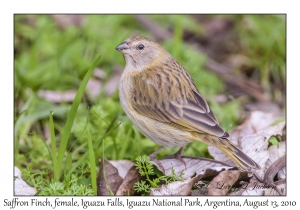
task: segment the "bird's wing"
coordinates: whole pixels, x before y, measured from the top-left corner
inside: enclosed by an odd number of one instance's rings
[[[165,122],[174,126],[178,126],[186,130],[210,134],[222,138],[228,138],[229,134],[222,129],[213,113],[204,99],[198,91],[191,77],[185,69],[177,62],[176,63],[166,64],[158,70],[155,68],[140,72],[132,76],[132,101],[131,105],[138,113],[161,122]]]

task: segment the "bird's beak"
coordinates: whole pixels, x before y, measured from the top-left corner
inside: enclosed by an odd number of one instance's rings
[[[128,44],[125,42],[122,43],[116,47],[116,50],[120,51],[125,50],[130,48]]]

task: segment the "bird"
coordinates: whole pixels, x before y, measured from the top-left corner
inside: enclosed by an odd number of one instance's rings
[[[122,107],[125,113],[145,137],[160,145],[156,151],[149,155],[151,161],[157,161],[156,156],[164,147],[181,147],[173,156],[185,163],[181,157],[182,150],[185,146],[195,141],[199,141],[217,147],[236,163],[241,170],[259,170],[260,166],[229,140],[229,134],[222,128],[210,107],[198,90],[191,76],[188,72],[166,49],[156,42],[143,36],[132,36],[117,46],[116,49],[123,54],[125,61],[125,67],[122,73],[119,84],[119,96]]]

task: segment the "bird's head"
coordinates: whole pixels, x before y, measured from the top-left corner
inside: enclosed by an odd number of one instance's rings
[[[122,43],[116,47],[116,50],[120,51],[124,56],[126,63],[126,68],[134,69],[135,70],[140,71],[144,69],[150,65],[157,62],[165,57],[169,55],[169,54],[162,46],[155,42],[145,37],[139,36],[134,36],[127,39]]]

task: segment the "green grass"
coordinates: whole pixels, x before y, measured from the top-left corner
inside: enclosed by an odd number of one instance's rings
[[[103,157],[110,160],[128,159],[134,161],[139,156],[151,154],[159,146],[144,137],[125,115],[119,101],[118,92],[107,98],[103,91],[97,99],[84,94],[85,86],[95,67],[100,68],[109,76],[102,81],[103,86],[108,78],[113,74],[113,65],[125,66],[123,56],[115,50],[116,46],[132,35],[139,34],[153,38],[149,31],[141,26],[132,15],[87,15],[81,28],[71,27],[61,30],[50,15],[14,15],[14,50],[15,54],[14,65],[14,136],[14,163],[22,171],[27,182],[38,189],[38,195],[96,195],[96,176],[99,169],[98,160]],[[207,56],[198,52],[192,46],[185,43],[182,39],[184,31],[187,30],[199,35],[204,34],[204,29],[189,15],[151,15],[150,17],[163,27],[170,29],[174,32],[174,37],[161,43],[191,74],[200,92],[207,100],[222,126],[228,131],[235,127],[240,120],[243,111],[239,99],[232,100],[222,105],[216,103],[214,96],[225,92],[225,86],[221,79],[203,67]],[[243,49],[255,67],[259,69],[258,78],[266,87],[270,86],[266,75],[271,74],[275,81],[279,81],[285,78],[285,62],[283,58],[285,48],[280,44],[285,37],[280,32],[285,22],[276,16],[268,16],[260,22],[258,17],[248,16],[227,16],[237,22],[237,32],[241,37]],[[38,90],[51,90],[64,91],[76,88],[77,94],[73,103],[63,103],[56,104],[43,100],[38,95]],[[199,142],[189,145],[184,151],[185,155],[208,157],[207,146]],[[253,21],[255,27],[249,29],[240,24],[245,18]],[[158,157],[176,152],[178,148],[170,148],[162,151]],[[276,66],[274,72],[270,70],[272,66]],[[273,43],[264,43],[268,40]],[[264,59],[260,59],[262,53]],[[97,58],[100,54],[102,59]]]
[[[93,71],[100,59],[100,55],[94,62],[86,74],[79,88],[74,100],[70,109],[64,130],[61,138],[60,145],[58,153],[57,164],[58,175],[60,175],[61,174],[64,155],[66,150],[67,145],[71,130],[74,120],[76,113],[82,97],[84,93],[87,83],[92,74]],[[58,176],[54,178],[58,179]]]
[[[56,143],[54,127],[53,117],[53,113],[54,112],[50,111],[49,118],[50,133],[51,139],[51,148],[52,152],[51,154],[53,169],[54,176],[56,180],[58,180],[60,175],[60,173],[59,169],[57,165],[57,154]]]

